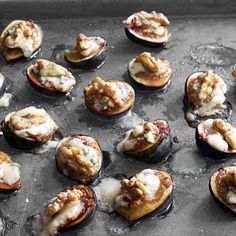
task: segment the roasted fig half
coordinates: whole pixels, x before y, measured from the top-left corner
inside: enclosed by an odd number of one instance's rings
[[[236,154],[236,129],[230,124],[221,119],[207,119],[207,120],[199,124],[196,129],[196,143],[201,152],[205,155],[215,160],[220,160],[231,157]]]
[[[4,119],[1,124],[2,126],[2,131],[5,138],[10,145],[16,148],[20,149],[29,150],[41,145],[51,139],[56,131],[58,130],[58,126],[56,124],[49,115],[44,109],[38,109],[32,106],[13,112],[9,113]]]
[[[53,62],[46,60],[42,59],[38,59],[36,62],[27,69],[27,77],[30,84],[33,88],[42,93],[51,96],[65,96],[69,94],[76,82],[75,78],[74,77],[71,72],[70,72],[65,68]]]
[[[171,137],[170,128],[166,120],[156,120],[151,122],[145,122],[141,125],[137,125],[134,129],[129,130],[126,134],[126,136],[117,146],[117,151],[122,152],[126,155],[136,159],[140,161],[151,163],[155,163],[161,161],[165,158],[171,153],[172,149],[172,141]]]
[[[200,122],[210,118],[220,118],[226,120],[228,120],[231,115],[232,111],[232,106],[226,99],[225,95],[227,91],[227,87],[223,79],[211,70],[207,70],[209,71],[196,72],[192,74],[186,79],[185,87],[184,106],[185,118],[190,126],[196,128],[197,124]]]
[[[224,167],[219,169],[211,176],[209,185],[210,191],[211,194],[213,198],[226,212],[229,212],[236,216],[236,166],[227,166],[229,167]]]
[[[122,116],[128,113],[132,109],[134,102],[135,98],[135,94],[133,88],[127,83],[122,81],[116,80],[111,80],[105,81],[98,77],[91,81],[91,84],[84,88],[85,104],[90,111],[103,118],[117,118]]]
[[[105,62],[105,60],[107,52],[107,45],[106,40],[100,37],[88,37],[83,34],[79,34],[77,37],[76,42],[76,46],[70,50],[66,50],[64,56],[66,61],[70,63],[72,65],[79,68],[91,70],[92,69],[99,69]]]
[[[15,191],[21,188],[20,175],[20,165],[12,161],[11,157],[9,156],[5,153],[1,151],[0,152],[0,192],[5,193],[10,193]]]
[[[11,62],[19,59],[24,57],[27,58],[31,58],[40,48],[42,43],[43,35],[42,31],[39,25],[38,25],[32,21],[16,20],[12,22],[7,26],[6,27],[1,34],[0,39],[0,51],[7,62]]]
[[[168,27],[170,23],[166,16],[165,16],[161,13],[155,13],[157,12],[153,11],[150,13],[144,12],[146,11],[142,11],[140,12],[135,13],[127,18],[128,19],[124,21],[126,35],[133,41],[139,44],[150,47],[159,47],[164,45],[168,43],[170,39],[171,34],[168,31]]]
[[[93,191],[90,187],[83,185],[75,185],[66,189],[59,193],[48,202],[43,210],[37,223],[36,230],[36,235],[51,235],[49,236],[57,235],[65,231],[75,231],[89,224],[93,220],[96,209],[96,199],[95,195]]]
[[[115,209],[116,213],[122,216],[128,221],[130,225],[135,225],[145,220],[152,219],[155,217],[167,214],[172,206],[173,202],[173,181],[171,176],[167,172],[159,170],[149,169],[145,169],[135,175],[129,179],[125,179],[121,180],[121,192],[116,196],[115,201]]]
[[[68,137],[63,138],[59,143],[56,149],[56,163],[57,167],[61,172],[67,176],[79,181],[84,184],[89,184],[95,181],[98,177],[101,169],[103,158],[102,150],[99,145],[95,139],[86,135],[73,135]]]
[[[128,70],[129,75],[131,79],[131,83],[137,88],[146,90],[165,91],[169,84],[170,84],[172,72],[169,61],[162,59],[156,59],[152,57],[151,53],[145,52],[143,52],[135,58],[129,63]]]

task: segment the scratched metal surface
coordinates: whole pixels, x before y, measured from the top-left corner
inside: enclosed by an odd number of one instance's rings
[[[236,62],[236,33],[235,28],[236,18],[230,17],[182,17],[171,17],[171,23],[170,30],[173,36],[166,48],[160,49],[145,48],[132,42],[126,38],[122,25],[123,17],[56,19],[44,19],[38,21],[44,32],[44,41],[39,56],[48,59],[52,59],[63,64],[60,54],[65,47],[74,43],[75,36],[81,32],[90,35],[104,36],[108,43],[108,53],[106,62],[100,70],[95,72],[82,72],[78,70],[71,70],[77,79],[77,85],[72,94],[74,100],[63,99],[57,100],[44,97],[31,89],[26,80],[25,70],[33,61],[26,61],[7,65],[0,61],[0,71],[9,79],[14,97],[9,107],[0,111],[1,119],[11,111],[32,105],[45,108],[57,122],[63,134],[80,133],[85,133],[94,137],[99,141],[103,149],[111,153],[112,163],[103,171],[102,176],[107,176],[122,172],[128,175],[147,167],[159,167],[168,171],[172,174],[176,184],[174,209],[166,218],[150,221],[130,229],[116,216],[97,211],[94,221],[87,227],[74,234],[70,233],[64,235],[92,235],[96,236],[105,235],[166,235],[170,236],[183,235],[212,235],[219,236],[236,234],[235,219],[223,212],[211,198],[208,189],[208,179],[212,172],[223,164],[208,162],[197,151],[194,138],[194,129],[187,126],[182,109],[182,103],[185,79],[191,72],[210,68],[223,77],[228,86],[228,99],[236,108],[235,82],[231,74],[232,67]],[[114,79],[127,80],[126,68],[130,60],[143,51],[152,52],[155,56],[167,59],[171,62],[174,74],[171,85],[165,94],[136,94],[135,105],[130,116],[114,121],[102,121],[91,115],[85,108],[82,90],[96,74],[105,79]],[[22,187],[20,191],[10,196],[0,195],[0,224],[5,221],[6,230],[5,234],[0,226],[0,235],[15,236],[30,236],[30,228],[31,216],[37,214],[42,208],[44,203],[58,192],[67,186],[76,183],[57,172],[54,161],[54,149],[40,155],[19,151],[11,147],[5,142],[4,138],[0,138],[0,148],[10,154],[14,160],[21,165],[22,180]],[[152,120],[157,118],[168,119],[173,135],[177,137],[179,143],[174,143],[175,154],[166,162],[150,165],[126,159],[116,153],[114,149],[117,142],[128,129],[142,120]],[[0,18],[0,29],[9,21]],[[234,108],[232,123],[236,125]],[[236,160],[232,159],[224,164],[228,165]],[[10,17],[14,20],[14,14]]]

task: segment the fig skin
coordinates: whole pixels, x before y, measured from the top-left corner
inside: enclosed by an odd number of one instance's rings
[[[125,26],[125,32],[128,38],[132,41],[140,45],[146,46],[147,47],[156,48],[165,46],[168,42],[169,41],[159,42],[154,42],[140,38],[136,37],[135,35],[131,33],[127,26]]]

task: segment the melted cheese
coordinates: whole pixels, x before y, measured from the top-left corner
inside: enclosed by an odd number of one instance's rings
[[[227,199],[228,203],[232,204],[236,204],[236,193],[232,191],[228,191],[227,194]]]
[[[0,99],[0,107],[8,107],[10,103],[10,101],[13,95],[10,93],[4,93],[4,94]]]
[[[20,173],[19,164],[15,163],[4,163],[0,164],[0,182],[2,182],[11,185],[19,181],[20,179]]]
[[[154,199],[155,197],[155,195],[158,190],[160,186],[160,181],[159,177],[155,174],[156,172],[156,170],[148,169],[146,169],[142,171],[135,176],[139,182],[140,182],[147,188],[148,194],[145,196],[149,199]]]
[[[150,143],[155,143],[155,138],[156,136],[154,132],[152,131],[150,131],[145,134],[144,135],[145,139]]]
[[[214,148],[220,151],[227,152],[228,150],[228,143],[224,140],[222,136],[218,134],[213,134],[208,136],[207,136],[206,140],[208,144],[212,146]]]
[[[98,202],[98,206],[101,211],[110,212],[112,212],[113,211],[115,206],[114,205],[116,196],[120,193],[121,188],[121,184],[119,180],[116,179],[111,177],[106,177],[108,178],[103,178],[99,184],[95,187],[94,186],[94,190],[96,194]]]
[[[33,125],[29,128],[18,130],[13,130],[13,131],[17,136],[25,138],[28,138],[29,135],[35,136],[42,135],[46,135],[50,133],[54,130],[58,129],[58,127],[48,114],[44,109],[38,109],[32,106],[31,106],[13,113],[11,113],[4,119],[10,119],[9,115],[10,116],[14,115],[15,116],[23,116],[27,114],[36,114],[45,116],[47,119],[45,123],[38,125]],[[9,125],[11,129],[11,124],[9,124]]]
[[[59,77],[40,77],[40,79],[41,83],[48,87],[52,84],[53,84],[54,88],[58,89],[57,90],[65,92],[65,91],[69,91],[75,84],[76,83],[74,78],[64,77],[66,76],[63,76]]]
[[[130,93],[130,92],[134,91],[130,88],[132,87],[126,86],[128,85],[122,82],[113,82],[109,84],[114,88],[112,89],[115,89],[117,93],[119,98],[123,100],[126,100],[128,97]]]

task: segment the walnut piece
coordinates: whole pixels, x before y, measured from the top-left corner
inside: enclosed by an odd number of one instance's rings
[[[94,52],[98,50],[100,45],[94,41],[91,37],[88,37],[83,34],[79,34],[77,37],[76,42],[76,49],[82,56],[87,57],[94,53]]]
[[[77,189],[72,189],[74,190],[67,189],[66,191],[62,192],[61,192],[54,198],[52,203],[50,203],[47,207],[47,214],[52,217],[54,215],[60,212],[68,206],[68,205],[78,201],[83,195],[82,191],[81,191]]]
[[[188,97],[190,101],[195,107],[199,107],[200,106],[204,103],[209,103],[212,99],[214,95],[213,91],[220,83],[219,77],[210,70],[206,72],[201,74],[195,79],[189,83],[188,88]]]
[[[20,115],[18,114],[13,114],[10,118],[9,122],[13,129],[18,130],[27,129],[31,127],[33,125],[38,126],[45,123],[47,121],[47,117],[45,115],[41,114],[28,113],[24,113]]]
[[[233,134],[233,128],[230,124],[226,122],[221,119],[217,119],[215,120],[214,120],[212,125],[214,129],[220,133],[224,138],[232,149],[236,149],[236,140],[234,135]]]
[[[235,78],[236,76],[236,67],[235,67],[232,72],[232,74]]]
[[[92,80],[91,84],[84,89],[84,91],[86,94],[86,98],[89,104],[93,104],[94,106],[95,101],[98,101],[100,104],[103,110],[107,110],[110,108],[118,107],[122,107],[124,103],[122,99],[119,96],[117,90],[112,87],[111,83],[103,81],[100,77],[97,77],[93,80]]]
[[[162,13],[158,13],[154,11],[153,11],[150,13],[144,12],[146,11],[143,11],[136,13],[134,18],[132,20],[132,22],[131,22],[133,26],[138,27],[146,28],[151,25],[152,27],[153,25],[157,27],[160,25],[163,26],[168,26],[170,23],[168,19]]]
[[[230,186],[236,186],[236,172],[232,171],[226,172],[226,174],[227,175],[223,176],[222,181],[226,184]]]
[[[10,29],[8,31],[8,35],[5,40],[5,46],[9,48],[17,48],[17,47],[21,48],[22,42],[23,41],[28,39],[32,39],[33,41],[34,31],[33,23],[24,21],[22,21]]]

